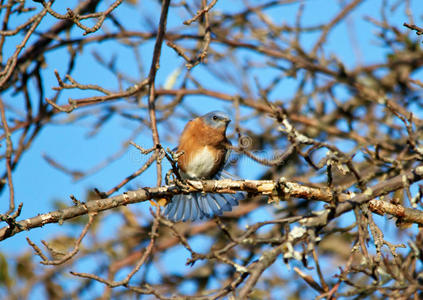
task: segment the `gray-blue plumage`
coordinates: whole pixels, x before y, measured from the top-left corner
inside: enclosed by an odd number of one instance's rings
[[[238,201],[242,199],[245,195],[242,191],[235,194],[213,194],[193,193],[185,195],[177,195],[173,197],[172,202],[167,205],[164,214],[167,218],[173,221],[189,221],[201,220],[205,218],[209,218],[215,215],[221,216],[225,211],[231,211],[233,206],[238,205]],[[238,179],[226,172],[219,172],[213,179],[217,180],[222,179]]]
[[[223,112],[219,111],[213,111],[206,114],[201,117],[207,125],[208,125],[214,128],[218,128],[224,126],[228,126],[226,125],[230,122],[230,118],[229,115]]]

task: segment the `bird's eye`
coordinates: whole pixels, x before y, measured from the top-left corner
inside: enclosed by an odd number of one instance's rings
[[[214,119],[215,121],[219,119],[218,118],[215,114],[213,117],[213,121]]]

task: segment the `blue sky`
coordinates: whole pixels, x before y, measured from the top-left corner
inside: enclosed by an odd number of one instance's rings
[[[67,125],[67,119],[73,116],[64,113],[54,118],[53,123],[46,126],[23,157],[13,175],[16,203],[24,202],[21,219],[54,210],[53,201],[58,199],[72,206],[69,194],[83,200],[88,190],[94,187],[107,191],[137,169],[147,158],[140,155],[137,150],[131,148],[120,158],[95,174],[76,182],[68,176],[53,168],[41,157],[45,153],[72,169],[88,170],[122,148],[122,144],[132,133],[139,124],[113,116],[94,137],[89,136],[92,124],[98,119],[91,115],[75,124]],[[383,61],[390,49],[382,47],[374,32],[380,30],[363,18],[367,16],[379,19],[381,1],[365,1],[348,18],[361,54],[357,56],[352,45],[352,36],[344,22],[331,31],[325,49],[326,53],[335,55],[349,68],[354,68],[359,63],[375,63]],[[133,52],[127,47],[118,46],[112,42],[94,43],[84,48],[77,61],[79,67],[71,74],[79,83],[96,84],[112,90],[118,89],[118,84],[111,73],[94,61],[92,51],[98,52],[108,61],[116,55],[115,65],[118,69],[128,74],[136,81],[142,81],[151,64],[153,41],[144,44],[139,51],[143,64],[143,71],[137,66]],[[176,146],[178,134],[187,120],[181,117],[186,116],[185,107],[191,108],[194,113],[201,114],[217,109],[224,110],[234,114],[234,109],[230,103],[205,97],[187,97],[183,107],[177,109],[174,116],[176,126],[171,133],[169,127],[159,126],[159,131],[165,146],[172,148]],[[128,30],[148,30],[148,24],[142,21],[138,22],[140,14],[147,15],[157,24],[160,10],[158,3],[151,1],[142,1],[138,6],[123,3],[114,13]],[[60,232],[73,232],[71,227],[56,225],[48,225],[43,228],[21,233],[0,244],[0,251],[14,256],[28,250],[25,238],[29,237],[38,244],[41,239],[47,239]],[[334,17],[343,1],[306,1],[302,24],[309,26],[325,24]],[[51,88],[57,85],[53,70],[57,69],[62,78],[67,67],[67,51],[63,48],[57,50],[46,58],[46,68],[42,71],[45,77],[46,97],[52,97],[55,93]],[[165,44],[157,77],[157,86],[163,85],[172,73],[185,63]],[[195,78],[200,78],[205,87],[230,93],[239,90],[217,78],[200,65],[191,72]],[[295,22],[298,5],[292,4],[265,11],[278,24]],[[295,78],[285,78],[272,94],[273,100],[289,100],[299,84]],[[266,168],[247,160],[242,160],[241,178],[256,179]],[[121,190],[155,185],[155,166]],[[260,83],[265,86],[274,78],[274,72],[262,68],[250,69],[250,78],[257,77]],[[189,15],[180,15],[173,7],[169,13],[168,30],[184,27],[182,21],[188,19]],[[212,11],[226,13],[238,11],[242,1],[220,1]],[[81,98],[98,93],[76,90],[65,92],[59,100],[59,104],[66,104],[68,97]],[[144,128],[134,141],[146,148],[152,145],[149,128]],[[407,31],[401,24],[407,20],[403,8],[389,17],[400,30]],[[270,216],[271,207],[266,207],[244,220],[245,224]],[[419,1],[412,1],[412,7],[417,23],[423,24],[423,7]],[[302,37],[301,44],[307,51],[313,46],[318,35],[309,34]],[[52,7],[63,14],[67,6],[72,7],[76,1],[57,1]],[[148,216],[149,202],[130,206],[141,215]],[[6,92],[2,97],[6,103],[23,103],[23,99]],[[7,189],[1,195],[0,210],[7,211],[9,195]],[[120,218],[111,216],[104,230],[114,229],[121,222]],[[56,22],[51,16],[41,22],[39,32],[43,31]],[[241,50],[240,55],[246,59],[268,59],[256,54]],[[104,27],[106,31],[117,31],[110,21],[106,21]],[[240,125],[255,131],[256,124],[247,121]],[[146,118],[148,114],[144,108],[131,112]],[[14,40],[19,42],[19,37],[10,41],[6,53],[14,51]],[[82,37],[82,30],[75,28],[71,32],[72,37]],[[172,255],[187,256],[187,252],[182,249]],[[414,78],[422,80],[422,73],[416,73]],[[243,108],[240,113],[248,114],[251,110]],[[126,99],[115,101],[125,106]],[[339,91],[347,99],[348,91]],[[12,21],[18,24],[22,22],[20,18]],[[252,80],[251,89],[257,93]],[[415,111],[419,116],[423,115],[422,111]],[[410,32],[411,39],[418,38]],[[31,94],[36,94],[34,85]],[[250,1],[255,5],[261,1]],[[231,126],[228,133],[234,133]],[[32,6],[40,6],[33,1]],[[141,102],[147,103],[145,96]],[[348,147],[344,143],[338,147]],[[186,259],[179,259],[183,264]]]

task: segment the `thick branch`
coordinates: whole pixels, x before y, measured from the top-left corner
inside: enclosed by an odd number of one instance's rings
[[[372,187],[344,202],[340,204],[333,210],[327,209],[317,216],[305,219],[302,223],[309,226],[321,226],[325,225],[333,219],[351,210],[358,205],[369,202],[371,210],[380,214],[381,212],[391,214],[401,219],[402,221],[423,224],[423,212],[415,209],[405,208],[399,205],[390,205],[375,203],[371,199],[382,196],[405,187],[422,179],[423,177],[423,166],[418,166],[416,168],[387,180],[380,182]]]
[[[99,212],[129,204],[142,202],[147,200],[168,197],[182,193],[180,188],[174,185],[152,188],[145,188],[134,191],[129,191],[117,196],[105,199],[94,200],[60,210],[43,214],[17,222],[12,226],[0,228],[0,241],[12,236],[24,230],[40,227],[49,223],[58,223],[79,216],[94,212]],[[203,191],[209,193],[233,193],[237,191],[242,191],[265,195],[282,200],[290,198],[300,198],[328,202],[332,201],[333,196],[329,188],[318,188],[304,185],[294,182],[288,182],[281,179],[276,181],[266,180],[240,180],[236,181],[228,180],[188,181],[189,186],[185,192]],[[402,188],[421,179],[423,174],[423,167],[420,166],[404,175],[399,175],[378,184],[364,193],[358,195],[342,194],[338,195],[337,200],[343,202],[336,207],[336,216],[350,210],[355,205],[370,201],[372,211],[379,214],[388,213],[406,222],[415,223],[423,225],[423,212],[416,209],[406,208],[398,205],[394,207],[384,204],[382,200],[370,200],[377,197]],[[309,219],[311,225],[323,218],[327,221],[329,216],[317,216]]]

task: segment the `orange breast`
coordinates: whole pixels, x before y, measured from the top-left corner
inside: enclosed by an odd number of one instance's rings
[[[208,126],[198,117],[187,124],[181,136],[178,148],[178,152],[183,151],[184,153],[178,160],[178,166],[183,172],[184,177],[192,179],[210,179],[223,167],[228,143],[229,143],[225,135],[225,129],[215,129]]]

